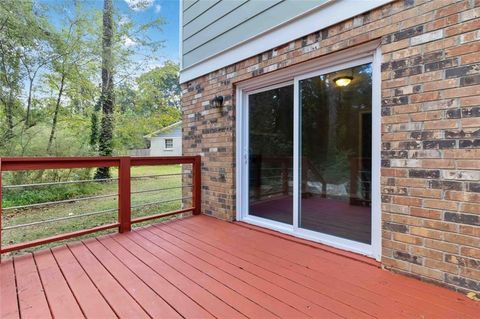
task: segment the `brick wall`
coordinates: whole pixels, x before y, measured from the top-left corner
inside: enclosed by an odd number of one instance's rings
[[[225,219],[234,219],[235,213],[235,83],[376,39],[381,39],[382,61],[382,173],[381,182],[383,239],[382,262],[387,268],[462,291],[480,291],[480,27],[480,0],[460,1],[449,0],[421,1],[405,0],[392,3],[324,30],[313,30],[310,35],[183,84],[183,151],[185,155],[203,154],[203,212]],[[226,98],[222,109],[211,106],[210,100],[216,95],[222,95]]]

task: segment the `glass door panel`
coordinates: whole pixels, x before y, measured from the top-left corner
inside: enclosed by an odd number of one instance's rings
[[[372,65],[370,63],[305,79],[299,81],[299,103],[301,120],[300,137],[300,195],[299,227],[306,229],[368,244],[371,244],[371,193],[372,109]]]
[[[293,219],[293,89],[293,84],[253,94],[248,95],[248,120],[249,160],[248,164],[249,180],[249,215],[252,215],[292,225]]]

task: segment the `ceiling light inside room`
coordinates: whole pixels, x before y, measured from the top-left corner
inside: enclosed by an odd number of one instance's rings
[[[336,78],[333,80],[336,85],[340,87],[344,87],[348,86],[351,82],[353,78],[354,77],[347,76],[344,76]]]

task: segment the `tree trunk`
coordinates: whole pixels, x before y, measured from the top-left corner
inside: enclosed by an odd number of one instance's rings
[[[64,85],[65,81],[65,72],[62,73],[61,81],[57,98],[54,114],[53,118],[51,131],[48,143],[47,150],[47,154],[50,154],[51,149],[55,135],[58,118],[59,111],[61,102],[61,98],[63,94]]]
[[[30,116],[32,100],[33,88],[33,84],[34,78],[30,78],[29,81],[29,89],[27,103],[27,107],[25,119],[25,127],[28,128],[30,124]]]
[[[102,54],[102,87],[101,98],[102,116],[99,140],[99,155],[104,156],[111,156],[113,152],[113,146],[112,142],[113,136],[113,111],[114,107],[113,84],[113,73],[112,50],[111,46],[113,37],[112,0],[104,0],[103,21]],[[109,178],[110,176],[110,171],[108,167],[102,167],[97,170],[95,177],[100,179]]]
[[[13,138],[14,135],[13,130],[13,99],[9,96],[7,100],[5,103],[5,113],[7,125],[5,136],[5,140],[8,141]]]
[[[12,69],[9,73],[6,63],[5,58],[1,59],[2,63],[2,72],[4,77],[0,83],[0,85],[5,86],[8,90],[8,97],[2,98],[5,108],[6,127],[6,131],[2,139],[3,139],[2,143],[6,145],[14,136],[13,127],[14,129],[13,117],[14,105],[15,101],[14,96],[18,94],[19,72],[20,74],[18,59],[18,55],[11,64]],[[1,54],[5,55],[4,49]]]

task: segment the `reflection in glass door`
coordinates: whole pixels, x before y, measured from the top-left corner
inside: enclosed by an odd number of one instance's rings
[[[369,63],[347,69],[303,79],[298,82],[299,91],[300,127],[299,177],[300,205],[297,224],[302,228],[371,245],[371,219],[372,131],[372,65]]]
[[[293,85],[287,85],[248,95],[248,154],[248,179],[249,189],[248,193],[249,215],[265,218],[271,220],[288,224],[292,224],[293,220],[293,91]]]

